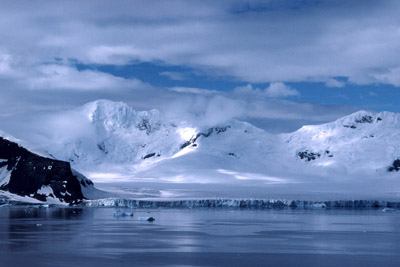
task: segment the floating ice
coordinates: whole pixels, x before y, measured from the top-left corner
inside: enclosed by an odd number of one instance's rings
[[[130,217],[128,216],[132,217],[134,216],[133,212],[124,212],[122,211],[118,210],[114,212],[114,217]]]

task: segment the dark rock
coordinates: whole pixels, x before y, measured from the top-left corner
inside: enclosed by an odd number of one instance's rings
[[[364,115],[364,116],[360,118],[362,119],[356,119],[355,122],[358,123],[372,123],[373,121],[372,117],[368,115]]]
[[[106,154],[108,154],[108,152],[105,146],[104,142],[97,144],[97,146],[99,149],[100,150],[104,152]]]
[[[400,170],[400,159],[397,159],[393,161],[392,166],[388,167],[388,169],[386,169],[390,172],[392,172],[396,171],[396,172]]]
[[[319,153],[311,152],[307,150],[305,151],[301,151],[297,153],[299,154],[297,154],[300,159],[304,159],[308,161],[315,160],[321,156],[321,154]]]
[[[186,147],[192,144],[192,142],[188,141],[187,141],[181,145],[180,148],[180,149],[184,149]]]
[[[358,128],[357,127],[353,125],[343,125],[343,127],[354,129]]]
[[[378,121],[382,121],[382,118],[378,117],[377,120]]]
[[[192,144],[194,145],[197,140],[199,137],[203,137],[208,138],[212,134],[214,133],[219,134],[227,131],[227,130],[232,127],[228,125],[229,126],[219,127],[208,128],[207,132],[201,132],[197,134],[197,135],[193,137],[188,141],[187,141],[180,146],[180,149],[182,149]]]
[[[66,162],[40,156],[33,153],[15,143],[0,137],[0,158],[6,160],[0,167],[8,169],[11,173],[9,182],[0,186],[0,190],[4,190],[16,194],[23,196],[30,196],[39,200],[46,201],[46,195],[38,192],[43,186],[51,188],[54,194],[54,197],[71,204],[81,202],[84,198],[81,189],[81,185],[79,179],[73,173],[69,163]]]
[[[156,153],[150,153],[146,155],[142,158],[145,159],[146,159],[156,156]],[[159,154],[158,156],[160,156]]]
[[[137,125],[137,128],[142,131],[146,131],[147,136],[148,135],[154,131],[159,130],[161,126],[161,123],[156,123],[153,125],[152,126],[147,118],[143,118]]]
[[[155,220],[155,218],[154,217],[150,217],[146,220],[150,222],[156,221]]]

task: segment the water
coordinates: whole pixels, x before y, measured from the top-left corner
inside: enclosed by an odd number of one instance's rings
[[[2,207],[0,211],[0,266],[242,266],[383,266],[400,266],[400,211],[383,212],[379,210],[293,210],[289,209],[275,210],[207,209],[178,209],[134,210],[134,217],[114,217],[115,208],[72,208]],[[152,216],[157,220],[153,222],[139,221],[139,216]],[[132,209],[120,209],[127,212]]]

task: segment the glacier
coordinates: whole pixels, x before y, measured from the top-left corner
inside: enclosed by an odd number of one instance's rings
[[[232,208],[255,209],[275,209],[279,208],[302,209],[376,209],[383,208],[383,211],[396,210],[400,209],[400,201],[365,200],[339,200],[319,201],[297,200],[275,199],[194,199],[162,200],[149,200],[143,199],[141,200],[129,199],[107,198],[103,199],[85,201],[84,205],[90,207],[112,207],[148,209],[161,208]]]

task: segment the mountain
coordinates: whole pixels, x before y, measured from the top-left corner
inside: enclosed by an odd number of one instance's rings
[[[107,163],[112,164],[137,163],[150,158],[157,158],[163,156],[170,156],[179,151],[179,147],[175,146],[181,139],[176,126],[173,122],[166,122],[163,118],[162,114],[157,110],[144,111],[138,112],[126,104],[103,100],[99,100],[85,105],[76,111],[85,122],[90,124],[90,129],[77,138],[70,138],[66,135],[63,143],[55,144],[51,144],[49,150],[57,156],[69,161],[77,166],[84,167],[88,165]],[[84,126],[76,124],[73,127],[79,128]]]
[[[347,173],[382,174],[386,172],[395,172],[399,171],[400,145],[398,141],[400,137],[400,114],[386,112],[376,113],[360,111],[327,124],[311,126],[304,126],[297,131],[282,138],[292,153],[297,155],[299,159],[314,166],[319,166],[331,170],[340,169]]]
[[[159,182],[238,185],[268,186],[274,190],[291,188],[296,192],[317,191],[363,191],[368,186],[374,190],[396,190],[400,166],[400,153],[398,140],[400,135],[400,114],[387,112],[375,113],[360,111],[327,124],[304,126],[295,132],[286,134],[271,134],[248,123],[233,119],[222,124],[205,127],[192,122],[168,118],[159,110],[136,111],[125,103],[99,100],[74,110],[74,123],[68,125],[70,131],[78,134],[71,134],[67,131],[45,146],[46,150],[58,158],[71,162],[72,166],[96,181],[101,182],[132,181],[137,182]]]
[[[0,132],[0,190],[14,194],[46,202],[62,204],[62,203],[71,204],[75,204],[81,202],[85,197],[83,192],[89,192],[93,186],[92,182],[81,174],[70,168],[70,163],[54,159],[43,151],[36,149],[25,142],[17,139],[1,131]]]

